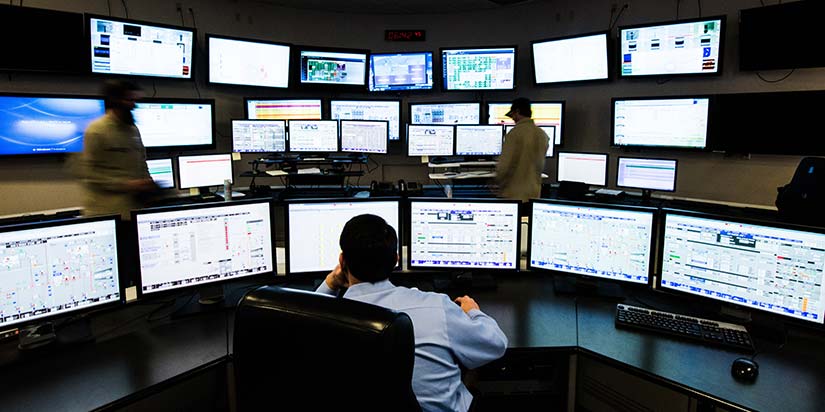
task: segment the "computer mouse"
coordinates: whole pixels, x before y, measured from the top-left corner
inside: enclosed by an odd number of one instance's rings
[[[731,373],[734,378],[738,380],[750,382],[754,381],[758,375],[759,366],[756,362],[748,358],[741,357],[734,360],[731,366]]]

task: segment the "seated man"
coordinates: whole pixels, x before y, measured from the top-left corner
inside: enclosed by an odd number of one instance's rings
[[[354,217],[345,225],[339,240],[341,251],[338,265],[318,288],[317,292],[334,295],[339,289],[348,288],[344,297],[373,304],[406,313],[412,320],[415,337],[415,360],[412,386],[420,406],[426,411],[468,411],[473,397],[462,382],[459,363],[470,370],[499,358],[504,354],[508,341],[494,319],[481,312],[475,301],[467,296],[457,298],[454,304],[447,295],[394,286],[388,279],[398,260],[398,240],[395,230],[380,217],[366,214]]]

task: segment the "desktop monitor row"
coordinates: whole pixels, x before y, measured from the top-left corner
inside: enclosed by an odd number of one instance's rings
[[[537,199],[532,202],[528,230],[527,268],[534,271],[657,288],[737,305],[808,324],[822,325],[825,308],[825,291],[822,280],[825,267],[825,230],[675,210]],[[138,210],[132,212],[136,250],[123,250],[118,234],[118,216],[101,216],[0,227],[0,241],[4,274],[0,278],[0,290],[6,298],[0,305],[0,327],[11,327],[123,302],[125,278],[122,264],[124,253],[138,256],[136,283],[139,299],[243,278],[271,280],[276,271],[274,236],[276,225],[270,200],[252,200]],[[335,267],[340,249],[337,242],[344,224],[354,216],[369,213],[381,216],[406,239],[408,266],[412,269],[430,269],[513,273],[519,270],[521,230],[518,202],[495,199],[410,199],[408,204],[395,199],[323,200],[292,201],[286,205],[286,274],[324,274]]]
[[[232,120],[232,129],[233,151],[244,153],[310,152],[314,153],[325,152],[341,152],[387,154],[389,122],[385,120],[309,120],[291,119],[287,120]]]
[[[675,191],[677,172],[677,159],[667,159],[641,158],[618,156],[616,186],[624,188],[642,189],[644,191]],[[557,177],[559,182],[579,182],[595,186],[606,186],[609,154],[603,153],[558,152]]]

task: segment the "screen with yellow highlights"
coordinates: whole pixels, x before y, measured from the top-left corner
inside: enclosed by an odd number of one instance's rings
[[[293,119],[302,120],[320,120],[322,116],[322,104],[320,99],[280,100],[258,100],[246,99],[247,119],[272,120],[289,120]]]
[[[564,106],[564,102],[534,102],[531,104],[532,114],[532,118],[538,126],[555,126],[555,145],[560,145],[562,142],[562,125]],[[506,113],[510,111],[511,103],[488,103],[488,124],[502,124],[509,125],[514,123],[512,119],[506,117]]]

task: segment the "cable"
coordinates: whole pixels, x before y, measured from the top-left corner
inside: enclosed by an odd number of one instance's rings
[[[608,31],[609,30],[612,30],[625,10],[630,6],[626,3],[627,4],[624,4],[618,13],[615,19],[609,27]]]
[[[658,80],[655,82],[659,85],[665,84],[666,83],[672,80],[672,78],[668,78],[664,79]]]
[[[777,83],[782,81],[786,79],[795,72],[796,69],[794,68],[786,75],[778,79],[774,80],[765,79],[759,72],[756,72],[756,74],[763,82],[770,83]]]
[[[185,26],[184,14],[182,8],[178,7],[177,10],[180,16],[182,26]]]
[[[701,0],[697,0],[698,8],[699,17],[702,17],[702,11]]]
[[[155,80],[153,80],[152,83],[153,88],[153,92],[152,97],[155,97],[157,93],[156,84]]]
[[[195,16],[193,9],[193,8],[189,7],[188,10],[189,11],[192,18],[193,26],[193,28],[197,28]]]
[[[112,14],[111,5],[111,0],[107,0],[108,14],[111,18]]]
[[[192,77],[194,85],[198,98],[201,98],[201,93],[198,85],[197,78],[193,75]],[[188,10],[192,18],[192,27],[196,29],[197,29],[197,27],[195,15],[193,9],[190,7]],[[192,58],[193,62],[195,58],[195,50],[193,50],[193,54]]]
[[[129,14],[128,7],[126,1],[127,0],[121,0],[123,7],[124,7],[125,15],[126,18],[129,18]]]
[[[677,20],[679,19],[680,3],[681,0],[676,0],[676,15],[675,19]]]

